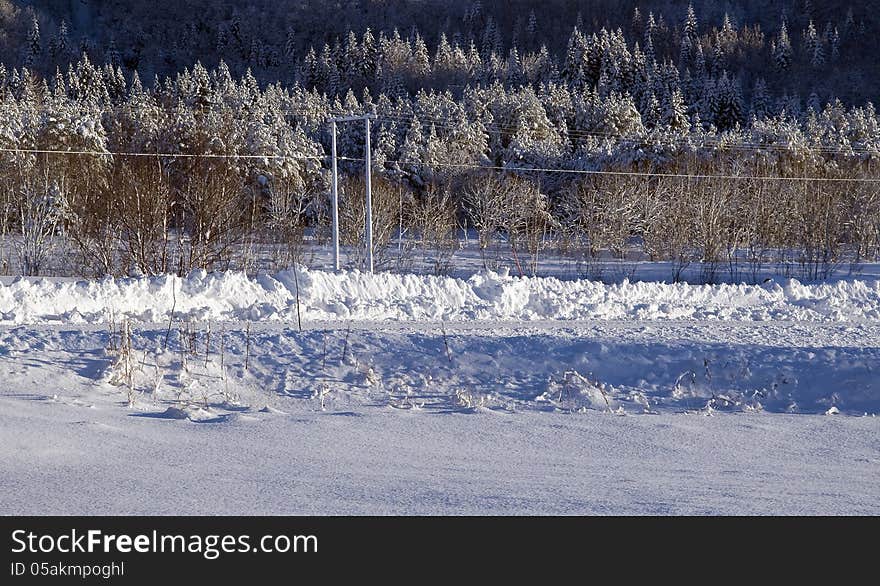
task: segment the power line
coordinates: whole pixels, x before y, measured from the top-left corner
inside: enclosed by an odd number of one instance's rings
[[[813,177],[805,176],[788,177],[784,176],[758,176],[723,174],[698,174],[670,173],[639,171],[624,171],[550,168],[538,167],[526,167],[462,164],[437,162],[427,166],[463,168],[483,170],[495,170],[511,172],[530,172],[622,176],[692,179],[758,180],[767,181],[800,181],[868,183],[880,183],[880,178]],[[339,157],[339,160],[354,161],[364,161],[360,158]]]
[[[435,162],[427,166],[460,168],[479,170],[494,170],[512,172],[523,172],[618,176],[650,177],[659,178],[744,180],[746,180],[860,183],[880,183],[880,178],[828,177],[752,175],[668,173],[644,171],[625,171],[578,169],[539,167],[525,167]],[[323,156],[258,155],[232,154],[149,153],[139,152],[122,152],[102,151],[0,148],[0,152],[38,154],[80,155],[134,157],[241,159],[254,159],[309,160],[326,161],[329,157]],[[339,156],[338,160],[357,162],[364,162],[365,158]]]
[[[36,154],[59,154],[74,155],[135,157],[166,158],[198,158],[237,159],[273,159],[296,160],[327,160],[327,156],[316,156],[300,155],[296,156],[286,155],[231,154],[206,153],[202,154],[156,152],[152,153],[140,152],[102,151],[78,150],[7,148],[0,147],[0,152],[11,153]]]

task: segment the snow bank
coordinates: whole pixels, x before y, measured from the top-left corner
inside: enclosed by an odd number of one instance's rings
[[[467,279],[386,273],[370,274],[354,271],[337,273],[299,269],[251,278],[240,272],[210,273],[195,271],[183,278],[171,276],[80,281],[61,281],[23,277],[0,287],[0,324],[60,323],[100,323],[125,317],[146,322],[166,321],[173,310],[178,318],[222,320],[289,321],[296,320],[297,280],[303,320],[399,320],[403,321],[532,320],[722,320],[745,321],[782,320],[813,321],[855,321],[880,319],[880,280],[854,280],[808,286],[795,280],[775,280],[762,285],[697,285],[631,281],[611,285],[585,280],[566,281],[553,278],[518,278],[492,272],[478,273]]]

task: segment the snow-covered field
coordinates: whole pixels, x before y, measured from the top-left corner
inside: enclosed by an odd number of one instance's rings
[[[820,286],[779,279],[756,286],[570,281],[478,273],[465,279],[392,274],[332,273],[299,269],[253,278],[237,273],[83,282],[61,279],[7,279],[0,287],[0,451],[3,483],[0,512],[7,514],[213,514],[535,514],[878,514],[880,504],[880,281],[851,279]]]

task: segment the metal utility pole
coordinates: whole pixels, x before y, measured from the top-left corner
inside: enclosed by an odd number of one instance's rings
[[[366,193],[365,236],[366,258],[367,270],[372,274],[374,269],[373,263],[371,191],[371,154],[370,121],[376,118],[376,114],[367,114],[359,116],[351,116],[339,117],[331,119],[332,129],[332,213],[333,229],[334,265],[335,270],[339,271],[339,245],[338,236],[339,232],[338,221],[338,182],[336,136],[336,129],[337,123],[364,120],[366,125],[365,142],[365,175]]]
[[[365,229],[366,251],[366,262],[369,273],[373,273],[373,268],[372,221],[371,182],[371,155],[370,124],[370,117],[365,117],[365,175],[366,197]]]
[[[340,268],[339,249],[338,203],[338,176],[337,167],[336,120],[331,120],[332,128],[332,234],[333,254],[334,270],[338,272]]]

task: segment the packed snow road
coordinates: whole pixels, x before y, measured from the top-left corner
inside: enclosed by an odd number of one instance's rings
[[[4,514],[741,514],[879,514],[880,508],[877,419],[868,418],[759,414],[710,417],[676,414],[626,418],[596,412],[586,416],[557,413],[430,413],[398,410],[332,411],[289,414],[250,412],[213,425],[146,417],[118,410],[91,409],[5,395],[0,400],[3,487],[0,510]]]

